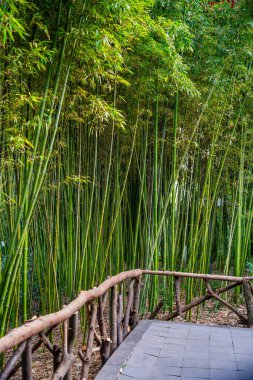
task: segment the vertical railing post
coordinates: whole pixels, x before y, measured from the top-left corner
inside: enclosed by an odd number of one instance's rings
[[[116,285],[112,287],[111,292],[111,332],[110,330],[111,338],[111,343],[112,341],[111,348],[111,354],[114,352],[117,347],[117,285]]]
[[[133,304],[133,288],[135,280],[136,279],[131,279],[130,283],[129,284],[128,291],[127,304],[124,321],[123,328],[123,339],[125,338],[128,332],[128,328],[129,324],[130,314],[131,308]]]
[[[31,380],[33,379],[32,370],[32,350],[31,339],[28,339],[26,343],[26,346],[24,351],[22,355],[22,379],[25,380]]]
[[[180,288],[181,278],[177,276],[175,278],[175,295],[176,301],[177,315],[180,316],[182,315],[182,310],[180,296]]]
[[[74,347],[75,339],[77,334],[78,318],[78,311],[71,316],[69,320],[69,324],[67,332],[67,355],[73,355],[74,351]],[[64,380],[72,380],[72,364],[71,364],[70,368],[64,378]]]
[[[134,297],[133,300],[133,311],[131,327],[133,329],[135,328],[139,321],[139,315],[140,299],[141,281],[141,276],[140,276],[135,279]]]
[[[243,288],[245,301],[247,312],[248,321],[248,325],[251,326],[253,325],[253,291],[251,285],[249,281],[244,280],[243,283]]]
[[[87,380],[89,371],[92,354],[93,345],[95,329],[97,314],[97,306],[96,301],[91,301],[90,306],[91,304],[91,315],[89,323],[89,329],[88,334],[87,345],[85,354],[84,355],[82,351],[79,351],[79,355],[83,363],[81,378],[81,380]]]
[[[57,345],[53,345],[53,372],[55,373],[58,367],[61,362],[61,350]]]
[[[100,297],[98,302],[99,306],[98,311],[98,319],[101,336],[102,343],[101,348],[101,352],[100,350],[102,363],[103,365],[107,361],[110,356],[110,352],[111,340],[107,335],[105,320],[104,315],[104,310],[106,302],[107,296],[107,292],[103,295],[105,296]]]
[[[123,327],[122,323],[123,315],[123,285],[121,282],[120,287],[120,291],[118,295],[117,315],[117,346],[118,346],[122,343],[123,337]]]

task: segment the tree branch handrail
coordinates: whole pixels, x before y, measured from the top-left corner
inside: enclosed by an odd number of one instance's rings
[[[105,294],[110,289],[114,286],[121,283],[126,280],[140,277],[140,276],[145,274],[150,275],[161,275],[175,277],[179,277],[194,278],[206,280],[216,280],[232,282],[237,282],[238,285],[246,281],[253,280],[253,277],[239,277],[220,275],[203,274],[169,271],[155,271],[149,270],[136,269],[120,273],[107,279],[97,287],[86,291],[81,291],[79,295],[75,299],[62,309],[57,312],[41,316],[31,321],[26,322],[21,326],[10,331],[10,332],[0,339],[0,354],[27,340],[37,334],[41,333],[47,329],[57,325],[69,319],[86,304],[90,301],[98,298]]]

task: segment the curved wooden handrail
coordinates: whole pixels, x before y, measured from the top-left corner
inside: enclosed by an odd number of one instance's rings
[[[206,280],[217,280],[221,281],[238,282],[253,280],[253,277],[240,277],[221,275],[206,274],[190,273],[186,272],[166,271],[160,271],[146,270],[142,270],[142,274],[161,275],[171,276],[176,277],[181,277],[194,278]]]
[[[6,335],[0,339],[0,353],[4,352],[25,341],[33,336],[42,332],[51,327],[59,324],[67,320],[83,307],[87,302],[98,298],[101,296],[111,288],[127,279],[136,278],[143,274],[156,275],[161,275],[179,277],[197,278],[207,280],[217,280],[241,283],[246,280],[253,280],[253,277],[240,277],[217,275],[200,274],[169,271],[156,271],[136,269],[125,272],[122,272],[106,280],[97,287],[86,291],[81,291],[77,298],[75,299],[62,309],[57,312],[42,316],[39,317],[29,322],[29,321],[25,323],[21,326],[12,330]]]
[[[97,298],[104,294],[105,292],[113,286],[125,280],[136,277],[140,276],[143,270],[137,269],[135,270],[131,270],[126,272],[122,272],[106,280],[96,288],[85,291],[81,291],[77,298],[75,299],[62,309],[60,311],[43,316],[39,317],[31,322],[28,322],[19,327],[12,330],[6,335],[0,339],[0,352],[4,352],[18,344],[30,338],[34,335],[39,333],[50,327],[58,324],[63,322],[71,317],[74,313],[78,311],[89,301]]]

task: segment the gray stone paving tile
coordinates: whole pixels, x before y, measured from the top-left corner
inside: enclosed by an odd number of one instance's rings
[[[238,380],[251,380],[253,379],[253,375],[252,371],[238,371]]]
[[[196,377],[180,377],[180,380],[196,380]],[[206,378],[199,378],[198,376],[197,380],[206,380]]]
[[[166,323],[168,322],[164,321],[153,321],[152,326],[151,324],[150,329],[158,330],[159,329],[163,331],[165,331],[169,332],[171,330],[171,326]]]
[[[231,347],[232,343],[232,339],[231,341],[224,340],[214,341],[216,340],[212,341],[210,339],[210,347],[226,347],[224,348],[229,347]]]
[[[164,344],[171,344],[171,345],[175,344],[186,345],[187,341],[187,339],[183,338],[181,339],[177,337],[168,337],[164,339]]]
[[[229,353],[233,354],[234,353],[234,349],[231,345],[230,347],[226,346],[225,347],[223,346],[213,346],[211,347],[210,348],[210,352],[223,353]]]
[[[241,345],[242,346],[234,346],[234,352],[237,354],[247,354],[252,353],[252,349],[250,347]]]
[[[181,377],[168,375],[162,374],[160,374],[158,379],[157,375],[154,375],[149,378],[149,380],[175,380],[181,379]]]
[[[210,360],[208,359],[201,359],[200,361],[198,357],[197,359],[195,355],[195,358],[184,358],[183,363],[183,367],[192,368],[210,368]]]
[[[167,321],[159,320],[147,320],[151,322],[150,327],[154,328],[158,328],[169,329],[171,327],[169,323]]]
[[[150,369],[144,368],[137,368],[133,366],[127,365],[123,368],[122,373],[124,375],[126,375],[135,378],[135,379],[146,380],[150,377],[151,373]]]
[[[217,327],[184,323],[160,321],[142,321],[115,352],[97,376],[95,380],[114,380],[118,378],[124,380],[130,379],[149,380],[177,379],[186,380],[216,379],[225,380],[253,380],[253,330],[249,329],[222,327]],[[118,377],[121,368],[123,373]]]
[[[163,346],[163,344],[158,342],[153,342],[153,345],[152,342],[147,341],[143,341],[140,345],[137,346],[139,347],[154,348],[159,349],[157,350],[161,350]]]
[[[154,342],[163,343],[164,341],[164,337],[158,336],[146,335],[145,333],[141,339],[142,343],[143,341]]]
[[[161,339],[166,339],[168,335],[168,333],[164,332],[162,332],[158,333],[160,332],[155,333],[151,332],[152,336],[154,337],[163,338]]]
[[[114,374],[110,371],[104,371],[103,373],[99,374],[96,376],[96,380],[110,380],[115,379],[119,376],[118,374]]]
[[[182,328],[189,329],[191,328],[191,324],[190,323],[180,322],[169,322],[163,321],[165,322],[161,322],[164,323],[168,324],[171,328],[176,329],[182,329],[180,330],[184,329]]]
[[[163,344],[161,348],[168,351],[181,351],[185,349],[185,345],[183,343],[171,344],[166,343],[164,344]]]
[[[127,359],[130,354],[129,354],[128,350],[118,349],[113,354],[110,359],[110,364],[115,365],[119,365],[123,363]]]
[[[157,359],[156,366],[160,368],[165,367],[171,366],[176,367],[182,367],[183,361],[183,357],[175,357],[171,358],[165,357],[167,358],[158,357]]]
[[[181,376],[182,368],[180,367],[172,367],[174,366],[168,367],[163,367],[157,366],[152,373],[152,376],[156,376],[155,375],[160,379],[160,375],[164,375],[177,376]]]
[[[223,352],[222,354],[220,353],[214,352],[210,352],[210,358],[216,360],[224,360],[235,361],[235,354],[233,353],[229,353]]]
[[[179,351],[170,350],[162,349],[161,348],[159,355],[160,358],[179,357],[182,358],[184,357],[184,351],[183,349]]]
[[[224,370],[228,369],[233,370],[237,370],[237,367],[236,362],[235,362],[231,360],[223,360],[211,359],[210,357],[210,368],[217,369],[224,369]]]
[[[200,378],[209,379],[210,377],[210,371],[209,369],[193,368],[182,368],[182,377],[198,379]]]
[[[164,332],[168,333],[170,330],[170,328],[167,328],[164,326],[151,325],[151,327],[150,325],[147,331],[152,332],[150,331],[155,332]]]
[[[238,380],[238,373],[237,371],[229,370],[214,369],[210,369],[210,379],[215,380]]]
[[[121,368],[121,366],[116,366],[108,364],[107,365],[102,368],[102,369],[96,377],[96,380],[101,380],[116,379],[117,375],[118,375]]]
[[[220,337],[210,336],[210,340],[211,344],[215,343],[216,344],[220,344],[218,343],[222,342],[226,343],[226,345],[231,345],[232,343],[232,337],[230,336],[226,337],[221,335]]]
[[[210,346],[208,345],[206,345],[202,346],[204,345],[199,346],[201,345],[190,345],[185,347],[185,352],[197,352],[195,353],[202,352],[208,352],[209,354],[210,350]]]
[[[209,332],[210,332],[210,336],[215,336],[219,337],[222,333],[223,336],[231,336],[231,334],[230,327],[221,326],[219,327],[210,327]]]
[[[135,353],[136,352],[140,352],[154,356],[158,356],[161,350],[159,348],[153,347],[149,347],[148,345],[148,347],[140,345],[135,347],[133,352]]]
[[[235,354],[235,360],[241,362],[248,361],[252,361],[253,363],[253,355],[245,354]]]
[[[199,340],[189,339],[187,341],[187,347],[194,347],[198,346],[201,347],[205,347],[210,345],[210,341],[203,340],[197,339]]]
[[[169,337],[178,339],[179,338],[187,338],[189,334],[186,330],[186,332],[182,332],[179,330],[171,330],[169,331],[167,336]]]
[[[237,364],[238,370],[251,371],[252,373],[252,379],[253,377],[253,362],[252,360],[250,361],[236,362]]]
[[[206,331],[202,329],[203,330],[192,330],[192,328],[189,332],[188,336],[189,338],[198,339],[209,339],[210,334],[209,331],[210,330]]]
[[[201,351],[189,350],[190,351],[185,350],[184,353],[184,358],[186,358],[195,359],[196,357],[200,360],[204,359],[208,359],[209,361],[210,353],[209,351]]]
[[[142,367],[140,368],[145,367],[145,369],[149,369],[151,372],[157,361],[157,357],[142,353],[136,353],[133,351],[130,357],[127,361],[127,366],[129,365],[137,368]]]

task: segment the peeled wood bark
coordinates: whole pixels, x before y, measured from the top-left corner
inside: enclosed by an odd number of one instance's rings
[[[243,285],[245,301],[246,305],[248,319],[248,323],[251,327],[253,324],[253,294],[251,284],[250,285],[249,281],[243,281]]]
[[[206,293],[206,295],[201,297],[182,307],[182,313],[194,307],[195,307],[209,299],[213,298],[214,297]],[[219,295],[220,294],[229,290],[237,286],[242,284],[242,281],[241,283],[235,282],[236,283],[232,283],[222,288],[216,290],[215,293]],[[166,320],[170,320],[176,317],[177,315],[177,311],[174,311],[167,316]]]
[[[253,277],[241,277],[229,276],[219,275],[205,274],[189,273],[185,272],[165,271],[161,271],[143,270],[142,272],[143,274],[160,275],[170,276],[179,277],[183,277],[194,278],[210,280],[218,280],[223,281],[236,282],[240,283],[244,280],[253,280]]]
[[[242,322],[247,324],[248,322],[246,318],[244,317],[242,313],[241,313],[234,307],[217,295],[212,289],[209,282],[207,281],[205,281],[209,294],[213,296],[214,298],[218,300],[226,306],[231,310],[240,318]]]
[[[25,349],[22,355],[22,379],[25,380],[32,380],[33,377],[32,372],[32,350],[31,339],[27,340]]]

